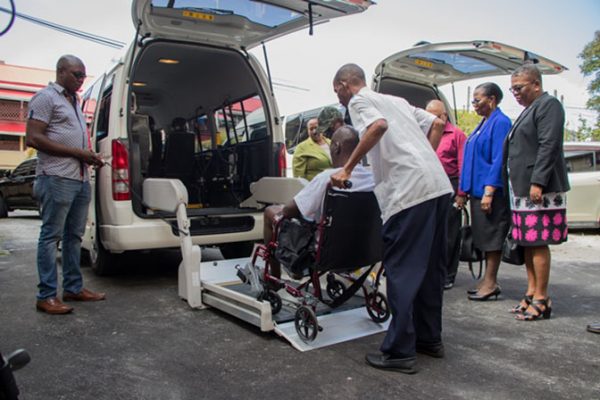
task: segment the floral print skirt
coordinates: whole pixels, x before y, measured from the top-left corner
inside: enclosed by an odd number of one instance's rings
[[[566,217],[566,193],[547,193],[543,194],[541,203],[536,204],[531,201],[529,197],[515,197],[511,190],[510,196],[512,215],[512,223],[511,230],[512,236],[517,242],[520,245],[528,247],[548,245],[553,244],[559,244],[567,240],[568,231]]]

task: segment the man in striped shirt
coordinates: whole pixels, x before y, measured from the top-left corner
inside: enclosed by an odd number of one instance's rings
[[[67,55],[60,58],[57,64],[56,81],[34,95],[29,104],[28,118],[26,132],[27,146],[38,149],[38,162],[34,187],[34,193],[40,203],[42,223],[38,244],[37,261],[39,279],[36,309],[51,314],[66,314],[74,309],[57,299],[57,276],[56,255],[57,243],[62,239],[63,301],[96,301],[105,299],[104,293],[96,293],[84,288],[80,265],[81,240],[84,233],[90,196],[90,187],[88,179],[88,166],[101,167],[103,163],[102,159],[89,148],[85,119],[82,114],[76,93],[81,87],[86,77],[85,65],[78,57]]]

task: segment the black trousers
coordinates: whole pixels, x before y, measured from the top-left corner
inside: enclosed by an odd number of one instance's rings
[[[394,215],[383,226],[384,255],[383,260],[386,276],[387,294],[392,316],[389,328],[380,349],[383,352],[398,357],[407,357],[414,356],[416,352],[415,343],[432,344],[441,342],[443,288],[446,272],[447,234],[447,214],[450,195],[444,195],[409,208]]]
[[[448,218],[447,255],[446,273],[447,275],[446,281],[454,282],[457,272],[459,264],[460,246],[460,228],[462,224],[462,212],[453,206],[454,202],[454,196],[451,196],[449,200]],[[456,195],[458,184],[458,178],[450,178],[450,179]]]

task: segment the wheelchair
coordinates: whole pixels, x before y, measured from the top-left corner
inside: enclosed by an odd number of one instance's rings
[[[375,323],[383,323],[391,316],[386,295],[378,290],[384,270],[378,263],[382,259],[381,218],[378,203],[373,192],[349,192],[329,189],[324,200],[324,211],[320,222],[311,223],[294,219],[282,219],[276,222],[271,242],[256,247],[249,264],[243,269],[238,269],[238,276],[243,282],[256,286],[257,300],[270,302],[273,316],[282,309],[283,301],[277,291],[284,289],[292,298],[292,306],[296,308],[294,322],[297,335],[307,343],[313,341],[322,329],[317,320],[317,304],[323,304],[331,309],[338,308],[362,289],[368,314]],[[291,277],[301,279],[294,281],[277,278],[269,273],[273,258],[277,259]],[[264,262],[264,267],[257,266],[259,259]],[[322,281],[326,282],[325,292],[322,288]]]

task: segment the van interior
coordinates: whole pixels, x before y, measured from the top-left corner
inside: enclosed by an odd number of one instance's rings
[[[278,175],[278,166],[268,123],[250,128],[247,116],[263,112],[262,121],[270,121],[263,105],[264,96],[258,78],[244,55],[236,51],[191,44],[162,41],[151,41],[138,50],[131,75],[131,111],[129,139],[131,171],[130,182],[136,192],[140,194],[144,178],[155,177],[180,179],[187,189],[189,200],[188,216],[249,212],[240,208],[240,203],[250,196],[249,185],[264,176]],[[138,199],[132,199],[137,214],[149,214]]]
[[[428,102],[435,99],[438,100],[439,96],[433,87],[403,80],[391,78],[383,78],[379,84],[379,91],[380,93],[392,95],[404,98],[413,106],[425,109]]]

